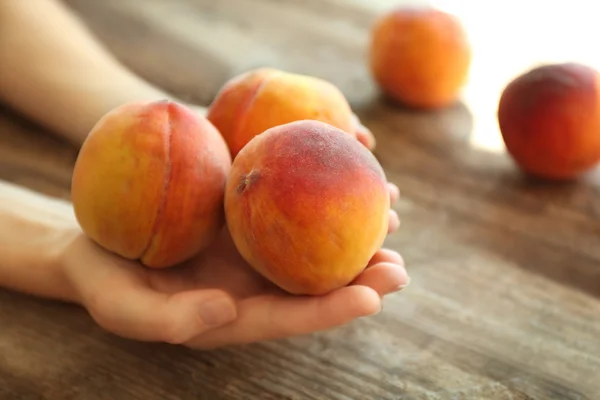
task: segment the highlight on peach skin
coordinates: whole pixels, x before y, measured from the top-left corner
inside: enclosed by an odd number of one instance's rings
[[[455,16],[428,6],[399,6],[381,15],[373,24],[369,47],[369,67],[375,81],[381,90],[390,98],[406,106],[427,109],[433,109],[448,106],[457,101],[461,90],[468,78],[472,55],[472,50],[463,26]]]
[[[384,171],[372,153],[354,138],[342,130],[331,125],[316,120],[301,120],[273,127],[256,136],[241,150],[233,161],[232,169],[226,184],[225,201],[226,220],[233,240],[241,255],[258,272],[288,293],[304,295],[321,295],[349,284],[359,275],[382,244],[388,232],[390,204],[390,193]]]
[[[599,73],[589,66],[577,63],[557,63],[541,65],[521,74],[512,80],[503,90],[498,107],[498,123],[507,150],[515,162],[526,174],[540,178],[554,180],[571,180],[595,166],[600,160],[600,108]]]
[[[344,94],[330,82],[319,78],[265,67],[249,71],[232,78],[225,83],[209,107],[207,113],[207,117],[221,133],[227,143],[233,158],[255,136],[272,127],[295,121],[308,119],[322,121],[355,136],[358,130],[365,130],[358,123]]]
[[[75,214],[83,231],[100,246],[125,258],[138,260],[147,267],[160,268],[172,266],[192,257],[210,245],[225,223],[223,205],[225,182],[231,167],[231,158],[226,145],[215,127],[206,119],[185,106],[171,101],[129,103],[119,107],[106,114],[93,128],[82,146],[74,168],[71,191]]]

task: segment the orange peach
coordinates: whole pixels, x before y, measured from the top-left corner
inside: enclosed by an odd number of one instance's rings
[[[76,216],[83,231],[97,243],[106,249],[128,259],[136,259],[148,267],[161,268],[173,266],[201,252],[216,236],[225,223],[223,205],[225,182],[231,167],[231,159],[226,145],[215,128],[208,120],[182,105],[169,101],[131,103],[116,108],[105,115],[94,127],[85,141],[77,158],[72,179],[72,199]]]
[[[595,69],[581,64],[573,63],[560,63],[538,66],[516,77],[503,90],[499,103],[497,116],[501,133],[508,152],[523,171],[530,175],[553,180],[566,180],[574,178],[596,165],[600,160],[600,75]]]
[[[375,81],[385,94],[397,101],[411,107],[427,109],[445,107],[458,100],[460,90],[466,82],[471,62],[471,46],[467,39],[466,33],[458,19],[452,15],[431,7],[421,6],[401,6],[385,13],[372,26],[369,59],[369,65]]]
[[[341,91],[331,83],[322,79],[310,76],[292,73],[272,68],[259,68],[234,77],[224,84],[208,109],[207,117],[221,133],[227,143],[233,158],[255,136],[269,128],[297,120],[312,119],[327,123],[354,135],[356,126],[349,103]]]
[[[227,223],[233,240],[240,253],[253,268],[272,282],[289,293],[303,295],[321,295],[348,284],[365,268],[369,260],[380,247],[386,237],[389,221],[390,200],[384,171],[374,156],[368,149],[342,130],[320,121],[302,120],[273,127],[256,136],[237,154],[227,181],[225,196],[225,210]]]

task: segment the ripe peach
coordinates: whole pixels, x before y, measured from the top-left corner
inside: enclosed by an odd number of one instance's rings
[[[597,71],[588,66],[575,63],[560,63],[538,66],[516,77],[503,90],[499,103],[497,115],[500,130],[508,152],[523,171],[533,176],[549,179],[564,180],[573,178],[591,168],[600,161],[600,106],[599,75]]]
[[[401,6],[385,13],[372,26],[369,59],[369,65],[375,81],[385,94],[397,101],[411,107],[427,109],[447,106],[456,101],[460,90],[466,81],[471,63],[471,47],[464,30],[458,19],[452,15],[433,8],[422,6]]]
[[[118,107],[105,115],[94,127],[85,141],[77,158],[72,179],[72,199],[76,216],[83,231],[92,239],[104,248],[129,259],[138,259],[147,267],[160,268],[172,266],[189,258],[203,250],[213,239],[225,223],[223,205],[225,182],[231,166],[231,160],[227,147],[218,132],[208,120],[182,105],[169,101],[135,102]]]
[[[348,284],[365,268],[369,260],[382,244],[387,234],[389,219],[390,200],[384,171],[371,152],[364,146],[343,131],[323,122],[312,120],[303,120],[280,125],[269,129],[252,139],[238,154],[234,160],[225,193],[225,210],[227,223],[234,242],[240,253],[254,269],[281,288],[292,294],[321,295]]]
[[[297,120],[310,119],[317,120],[330,124],[351,134],[355,134],[355,120],[348,101],[338,88],[329,82],[315,77],[287,72],[272,68],[259,68],[234,77],[224,84],[208,109],[207,117],[221,133],[227,143],[233,158],[255,136],[269,128]]]

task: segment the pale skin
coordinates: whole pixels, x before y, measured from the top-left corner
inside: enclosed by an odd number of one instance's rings
[[[254,272],[237,253],[226,228],[209,250],[181,266],[165,271],[148,270],[135,261],[126,260],[104,250],[88,239],[79,228],[70,203],[43,195],[0,180],[0,286],[51,300],[70,302],[82,306],[101,327],[117,335],[135,340],[175,343],[198,349],[205,349],[289,337],[333,328],[379,312],[385,296],[403,288],[410,282],[402,258],[396,251],[382,248],[377,252],[361,274],[349,285],[323,296],[314,297],[292,296],[283,292]],[[81,145],[95,122],[112,108],[131,101],[143,100],[178,99],[145,81],[119,63],[63,4],[54,0],[29,0],[25,1],[0,1],[0,101],[77,145]],[[373,135],[357,121],[358,139],[371,150],[374,146]],[[399,228],[397,213],[390,211],[390,233]],[[399,194],[396,185],[389,184],[391,201],[397,201]],[[202,106],[189,105],[202,114],[206,111]]]

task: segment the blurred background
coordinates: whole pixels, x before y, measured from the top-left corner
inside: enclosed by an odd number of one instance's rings
[[[464,0],[279,0],[147,0],[142,8],[138,0],[65,0],[124,63],[151,81],[193,101],[205,104],[210,102],[223,82],[242,71],[265,65],[321,77],[337,85],[349,99],[355,108],[368,107],[378,93],[372,82],[367,63],[371,27],[377,17],[395,7],[406,5],[429,5],[456,15],[464,26],[473,49],[473,58],[468,83],[463,90],[462,99],[474,118],[470,140],[473,146],[494,152],[503,152],[503,144],[497,128],[496,115],[497,104],[502,88],[515,76],[541,63],[571,61],[577,61],[596,67],[600,65],[600,53],[593,50],[593,39],[600,34],[594,3],[581,0],[570,1],[568,7],[560,2],[506,0],[500,3],[479,2]]]

